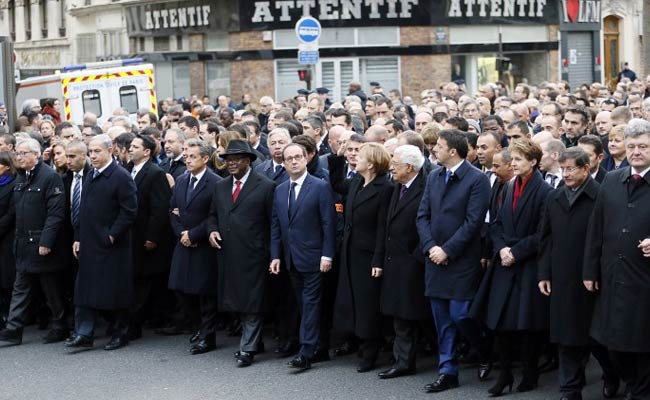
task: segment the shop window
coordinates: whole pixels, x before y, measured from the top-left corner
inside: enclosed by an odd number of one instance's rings
[[[336,48],[362,46],[370,47],[373,46],[390,46],[399,45],[399,27],[373,27],[371,28],[326,28],[322,29],[321,37],[318,42],[319,48]],[[299,43],[294,30],[274,30],[274,49],[293,49],[298,48]]]
[[[205,34],[206,44],[206,50],[229,50],[229,36],[227,31],[213,31]],[[294,35],[295,38],[295,32]]]
[[[126,110],[130,113],[136,113],[139,107],[138,103],[137,90],[135,86],[129,85],[131,86],[124,86],[119,89],[120,103],[121,107]]]
[[[185,97],[189,98],[190,94],[190,82],[189,63],[187,62],[172,63],[173,90],[173,96],[177,98],[181,97]]]
[[[102,116],[102,112],[100,92],[97,90],[87,90],[82,92],[82,104],[84,113],[89,112],[95,114],[98,118]]]

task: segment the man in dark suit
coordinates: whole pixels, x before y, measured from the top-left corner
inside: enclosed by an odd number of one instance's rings
[[[599,184],[591,178],[589,156],[578,146],[565,150],[560,156],[559,160],[563,173],[564,185],[550,193],[541,219],[539,260],[538,269],[539,288],[542,294],[550,297],[550,342],[559,344],[559,362],[560,392],[565,400],[581,399],[584,371],[591,349],[603,368],[604,385],[603,390],[604,397],[609,398],[615,397],[619,384],[619,379],[604,347],[590,343],[589,331],[595,296],[584,288],[582,281],[582,268],[584,256],[585,233],[599,190]]]
[[[68,266],[62,257],[65,252],[62,231],[65,214],[65,204],[63,183],[60,177],[49,167],[39,160],[41,153],[40,143],[33,139],[25,139],[16,146],[17,162],[22,171],[16,179],[11,206],[15,221],[15,232],[14,249],[16,273],[6,327],[0,334],[0,341],[6,341],[21,345],[23,332],[34,289],[40,286],[52,314],[52,329],[44,339],[44,343],[52,343],[64,340],[67,335],[66,311],[62,281],[62,270]]]
[[[396,184],[388,208],[385,241],[385,258],[383,268],[381,299],[381,313],[393,317],[393,325],[395,333],[395,340],[393,346],[393,357],[395,361],[391,368],[378,374],[381,379],[388,379],[415,373],[415,364],[419,322],[426,319],[430,313],[427,300],[424,294],[424,257],[421,252],[417,231],[412,228],[426,183],[426,176],[423,172],[424,157],[418,147],[411,145],[403,145],[396,148],[391,164],[392,177]]]
[[[282,153],[284,149],[291,141],[291,137],[288,131],[283,128],[275,128],[268,135],[267,143],[271,158],[263,162],[255,167],[255,171],[263,175],[272,180],[277,184],[279,184],[285,181],[289,178],[282,160]]]
[[[625,145],[630,166],[608,173],[603,182],[588,226],[583,275],[585,287],[590,291],[601,291],[597,297],[590,332],[594,339],[608,348],[626,386],[629,399],[650,399],[650,343],[647,336],[647,329],[650,325],[650,207],[650,152],[650,122],[632,118],[625,130]]]
[[[336,212],[332,193],[328,183],[309,175],[307,171],[307,154],[305,148],[296,144],[286,146],[283,152],[284,165],[291,179],[279,185],[274,196],[272,227],[270,272],[274,274],[280,273],[281,253],[285,269],[290,275],[301,313],[300,334],[301,347],[298,355],[288,363],[289,367],[303,370],[311,368],[311,360],[318,345],[320,328],[321,274],[329,271],[335,254],[336,238]]]
[[[183,157],[183,146],[186,139],[185,133],[179,129],[169,128],[165,134],[165,143],[164,148],[166,156],[165,160],[160,165],[164,172],[169,173],[175,180],[186,171],[185,163]]]
[[[439,164],[445,167],[434,171],[429,175],[418,213],[416,225],[426,259],[425,282],[425,294],[429,298],[438,335],[439,349],[439,378],[433,383],[425,386],[426,392],[440,392],[458,386],[458,366],[454,349],[455,336],[458,330],[472,343],[476,333],[471,329],[472,323],[468,316],[469,308],[481,277],[480,259],[481,255],[480,233],[489,204],[490,186],[488,177],[465,160],[468,150],[467,140],[461,131],[451,129],[442,131],[434,150]]]
[[[110,341],[103,349],[114,350],[127,345],[128,309],[131,305],[133,290],[133,272],[130,231],[137,214],[137,200],[136,187],[128,172],[112,159],[112,143],[108,135],[99,135],[92,138],[89,144],[90,159],[93,166],[92,174],[88,174],[84,178],[79,214],[79,218],[75,222],[75,241],[73,245],[73,251],[79,262],[74,298],[75,306],[75,334],[64,343],[69,347],[92,347],[94,332],[97,310],[111,311],[114,319],[114,332]]]
[[[130,172],[137,188],[138,202],[138,211],[132,233],[132,246],[134,269],[134,297],[131,309],[131,321],[129,329],[129,341],[142,337],[142,325],[146,317],[145,313],[147,304],[152,302],[153,296],[162,292],[158,287],[164,280],[168,273],[171,254],[171,233],[168,216],[168,206],[171,195],[171,190],[164,172],[160,167],[153,163],[151,157],[155,155],[156,145],[150,136],[136,135],[129,149],[129,154],[131,163]]]
[[[330,154],[332,153],[332,151],[328,144],[328,135],[324,128],[324,122],[317,116],[308,116],[302,123],[303,129],[305,134],[311,137],[316,143],[318,155],[319,156]]]
[[[241,321],[242,331],[239,350],[235,355],[238,367],[250,366],[261,344],[265,294],[267,279],[267,267],[270,256],[270,231],[275,183],[251,169],[251,164],[255,157],[248,143],[242,140],[231,140],[224,156],[230,176],[218,183],[213,196],[208,226],[209,237],[211,245],[218,249],[219,270],[218,301],[220,311],[224,311],[238,313]]]
[[[592,178],[596,180],[599,184],[602,183],[607,172],[601,165],[601,163],[605,157],[603,144],[600,138],[594,135],[584,135],[578,141],[578,146],[582,148],[588,155],[590,162],[590,173]]]
[[[252,120],[248,120],[243,122],[243,124],[247,129],[249,131],[249,135],[247,135],[249,143],[253,149],[261,153],[264,157],[262,161],[270,158],[271,156],[265,140],[262,140],[261,129],[260,124],[256,121]]]
[[[185,160],[188,172],[180,176],[176,183],[171,202],[171,225],[177,241],[174,251],[169,279],[169,288],[184,294],[179,297],[187,314],[195,314],[193,300],[198,297],[200,316],[200,326],[199,333],[190,349],[191,354],[201,354],[214,350],[216,346],[217,302],[217,274],[216,251],[211,247],[208,239],[207,222],[215,186],[222,179],[207,168],[211,150],[208,144],[198,139],[188,139],[185,143]]]

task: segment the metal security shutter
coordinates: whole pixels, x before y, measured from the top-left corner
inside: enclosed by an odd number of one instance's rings
[[[584,83],[590,84],[594,81],[593,72],[592,36],[592,32],[567,32],[567,48],[568,52],[567,56],[569,60],[568,70],[569,82],[571,89],[577,88]]]
[[[390,57],[386,58],[360,58],[360,78],[363,89],[367,93],[371,93],[370,82],[376,82],[380,83],[384,90],[384,94],[388,94],[391,89],[400,89],[399,62],[397,57]]]

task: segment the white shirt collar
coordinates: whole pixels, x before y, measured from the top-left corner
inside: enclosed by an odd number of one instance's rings
[[[646,174],[650,171],[650,167],[649,167],[644,170],[640,172],[636,172],[638,171],[633,167],[631,167],[631,173],[632,175],[636,173],[638,173],[640,175],[644,178]]]
[[[240,179],[238,180],[241,182],[241,186],[243,187],[250,175],[252,169],[249,166],[249,168],[245,175]],[[233,175],[233,188],[236,186],[236,182],[237,180]]]
[[[455,174],[458,169],[463,163],[466,160],[461,160],[459,163],[454,166],[448,169],[453,173],[451,174]]]
[[[136,165],[134,164],[132,171],[132,176],[134,176],[135,177],[137,175],[144,165],[148,160],[146,159],[144,159],[141,163]]]
[[[291,180],[291,183],[296,182],[298,186],[302,186],[308,174],[308,171],[305,171],[303,175],[294,181],[295,180]]]
[[[99,173],[103,173],[103,171],[107,169],[113,162],[112,158],[107,164],[100,168],[98,170]]]
[[[196,184],[198,184],[204,175],[207,169],[207,167],[205,167],[202,172],[199,173],[195,175],[193,174],[191,174],[190,181],[192,177],[196,177],[197,179],[195,186],[196,188]]]
[[[416,178],[417,178],[418,174],[417,174],[406,183],[403,185],[408,189],[412,185]]]
[[[183,155],[182,153],[180,154],[178,154],[180,155],[172,160],[174,161],[180,161],[182,159]]]
[[[323,134],[322,134],[320,139],[316,146],[317,152],[323,142],[326,140],[328,133],[326,132]]]

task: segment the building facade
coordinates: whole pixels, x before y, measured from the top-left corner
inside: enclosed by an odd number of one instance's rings
[[[646,60],[643,41],[644,31],[644,23],[649,23],[643,19],[643,0],[602,0],[602,27],[601,42],[603,43],[601,55],[603,62],[603,81],[611,87],[615,87],[618,75],[624,63],[628,62],[631,69],[642,79],[644,74],[650,74]]]

